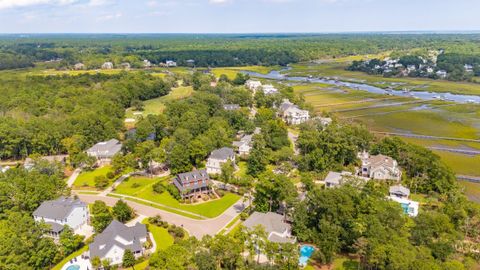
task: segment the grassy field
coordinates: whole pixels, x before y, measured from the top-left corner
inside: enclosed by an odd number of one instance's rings
[[[174,198],[167,192],[163,192],[162,194],[158,194],[153,191],[152,185],[160,181],[161,181],[168,185],[169,178],[152,179],[148,178],[132,177],[123,182],[116,188],[115,193],[132,196],[157,203],[196,214],[211,218],[215,217],[221,214],[232,205],[240,199],[240,196],[235,194],[227,193],[222,198],[202,203],[190,205],[181,203]]]
[[[171,92],[167,95],[162,97],[157,98],[148,100],[143,102],[144,106],[144,110],[138,115],[146,116],[150,114],[157,115],[162,113],[165,108],[165,103],[169,101],[184,98],[189,96],[193,94],[193,89],[190,85],[186,87],[181,87],[173,88]],[[133,108],[128,108],[126,111],[126,118],[131,118],[136,119],[137,115],[134,114],[135,112]]]
[[[83,172],[79,175],[75,181],[73,186],[77,189],[95,189],[95,184],[94,180],[96,176],[106,176],[108,172],[112,171],[111,166],[105,166],[96,169],[92,171],[87,171]],[[112,179],[109,184],[113,183]]]
[[[470,199],[471,200],[480,203],[480,183],[474,183],[466,181],[459,181],[460,183],[464,188],[465,193]]]
[[[234,79],[237,73],[241,71],[250,71],[259,73],[264,74],[268,74],[270,71],[275,70],[281,68],[278,66],[267,67],[263,66],[245,66],[243,67],[233,67],[217,68],[213,68],[211,72],[217,77],[218,77],[223,74],[224,74],[230,79]]]

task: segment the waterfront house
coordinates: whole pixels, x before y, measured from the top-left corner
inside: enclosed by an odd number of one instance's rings
[[[287,123],[293,125],[304,123],[309,120],[309,111],[300,109],[294,104],[289,101],[290,100],[285,99],[279,108],[279,116]]]
[[[401,178],[401,171],[396,160],[395,160],[390,157],[382,155],[377,155],[371,156],[366,152],[357,154],[362,163],[359,175],[373,179],[382,180],[390,180],[399,181]]]

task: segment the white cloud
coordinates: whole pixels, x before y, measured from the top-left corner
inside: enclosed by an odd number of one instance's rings
[[[118,13],[108,14],[104,15],[98,18],[97,21],[106,21],[120,18],[124,15],[120,12],[116,12]]]
[[[225,4],[231,1],[229,0],[209,0],[209,3],[214,4]]]
[[[43,5],[47,4],[54,5],[66,5],[75,3],[79,1],[80,0],[0,0],[0,9],[5,9],[19,7],[25,7],[37,5]]]

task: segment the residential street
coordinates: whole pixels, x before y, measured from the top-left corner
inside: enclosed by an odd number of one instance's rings
[[[150,216],[160,215],[166,221],[177,226],[181,226],[188,231],[190,235],[194,236],[200,240],[205,235],[215,235],[221,230],[244,209],[244,204],[241,199],[229,208],[221,215],[215,218],[204,220],[197,220],[186,217],[162,210],[152,207],[126,200],[127,204],[135,210],[137,214],[149,217]],[[118,198],[86,194],[78,194],[78,197],[84,202],[90,204],[97,200],[104,201],[107,205],[112,206],[117,202]],[[245,207],[248,206],[248,202],[245,202]]]

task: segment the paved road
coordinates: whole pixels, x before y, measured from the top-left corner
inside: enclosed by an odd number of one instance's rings
[[[126,200],[127,204],[135,210],[137,214],[149,217],[151,216],[160,215],[163,219],[172,224],[179,226],[181,226],[188,231],[190,235],[194,236],[199,239],[206,235],[215,235],[221,230],[243,210],[248,204],[248,202],[243,203],[241,198],[240,200],[229,208],[221,215],[215,218],[206,220],[197,220],[193,219],[169,212],[152,207]],[[85,194],[78,194],[79,198],[84,202],[90,204],[97,200],[104,201],[107,205],[112,206],[120,199],[117,198],[104,196]]]

